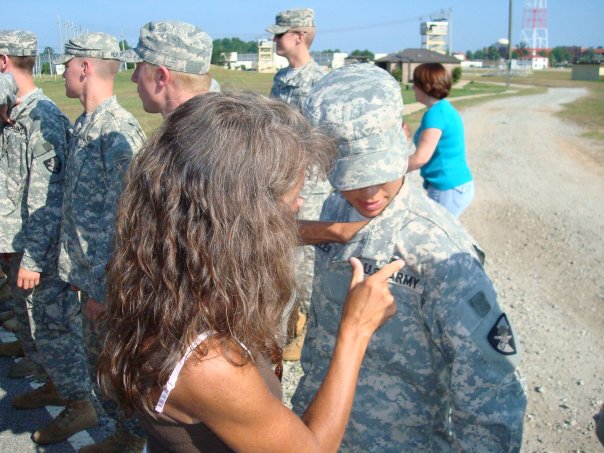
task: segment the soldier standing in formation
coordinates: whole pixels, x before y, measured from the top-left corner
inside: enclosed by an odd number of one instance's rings
[[[318,246],[312,301],[307,334],[301,361],[305,373],[292,400],[296,413],[303,413],[324,379],[332,356],[344,299],[351,276],[348,259],[358,256],[366,274],[372,274],[394,259],[401,259],[407,264],[391,279],[390,286],[398,312],[377,331],[369,346],[360,371],[356,396],[342,447],[342,451],[369,452],[433,451],[472,451],[507,452],[520,450],[526,397],[516,367],[519,360],[518,344],[506,316],[498,304],[495,290],[482,265],[481,254],[461,225],[440,206],[404,181],[407,162],[405,138],[401,127],[403,106],[400,85],[385,71],[371,64],[356,64],[333,71],[315,86],[305,105],[306,117],[338,141],[338,156],[329,180],[336,190],[325,203],[320,220],[341,221],[368,219],[369,223],[347,244],[330,243]]]
[[[120,48],[116,39],[104,33],[87,33],[71,39],[65,44],[65,52],[53,63],[65,65],[64,77],[67,97],[79,99],[85,110],[74,123],[73,135],[69,145],[69,158],[67,167],[61,227],[61,247],[59,259],[59,276],[79,291],[84,313],[84,339],[90,377],[96,383],[96,364],[104,327],[98,318],[105,310],[106,264],[112,253],[115,212],[123,184],[123,178],[131,159],[143,145],[145,136],[137,120],[119,105],[113,93],[114,79],[119,69]],[[144,446],[144,433],[135,418],[126,418],[116,404],[96,391],[104,409],[116,422],[116,432],[101,443],[81,448],[81,452],[139,452]]]
[[[307,8],[282,11],[277,14],[274,25],[269,26],[266,30],[274,35],[273,40],[276,45],[276,53],[288,60],[289,66],[277,71],[269,97],[282,100],[301,112],[307,95],[315,84],[325,76],[326,72],[311,58],[310,49],[316,33],[314,10]],[[283,349],[283,360],[299,360],[304,338],[304,325],[308,310],[312,290],[313,272],[315,252],[313,246],[298,247],[295,258],[297,274],[299,312],[293,341]],[[304,201],[297,217],[301,220],[318,220],[323,203],[331,191],[331,187],[326,179],[313,168],[306,178],[300,196]]]
[[[95,410],[90,400],[91,387],[86,370],[82,336],[81,306],[76,296],[57,275],[57,264],[67,148],[70,135],[70,123],[51,100],[34,86],[33,69],[37,52],[37,38],[32,32],[18,31],[0,31],[1,71],[12,74],[19,88],[19,104],[10,109],[10,124],[0,125],[2,145],[0,163],[1,187],[7,191],[0,194],[0,204],[2,211],[0,230],[1,252],[10,254],[11,267],[10,276],[19,328],[17,335],[22,341],[27,356],[34,357],[50,378],[43,386],[14,398],[11,405],[18,409],[35,409],[49,404],[66,406],[64,410],[48,425],[34,432],[32,440],[44,444],[59,442],[79,431],[96,425],[97,421]],[[34,344],[28,342],[33,336]]]

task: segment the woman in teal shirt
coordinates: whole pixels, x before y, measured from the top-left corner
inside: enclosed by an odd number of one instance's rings
[[[428,196],[446,208],[457,218],[470,203],[474,196],[474,182],[466,160],[464,126],[460,115],[446,99],[450,91],[452,82],[449,72],[439,63],[426,63],[415,68],[413,79],[416,100],[425,105],[428,109],[422,118],[421,124],[414,136],[416,152],[409,157],[409,171],[420,170]]]

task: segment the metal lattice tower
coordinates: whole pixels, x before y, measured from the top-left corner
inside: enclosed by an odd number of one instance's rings
[[[547,0],[526,0],[524,5],[522,27],[521,33],[522,35],[522,40],[526,45],[530,57],[536,57],[540,51],[548,51],[547,6]]]

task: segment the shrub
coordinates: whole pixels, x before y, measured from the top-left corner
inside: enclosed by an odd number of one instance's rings
[[[454,68],[453,67],[452,74],[453,83],[456,83],[461,79],[462,75],[462,68],[458,66]]]
[[[391,74],[397,81],[401,82],[402,80],[402,70],[400,69],[396,69],[392,71]]]

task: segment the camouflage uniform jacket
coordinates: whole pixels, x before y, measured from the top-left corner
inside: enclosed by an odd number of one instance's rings
[[[145,140],[145,136],[136,119],[119,105],[115,97],[111,97],[89,114],[83,114],[75,122],[73,135],[69,148],[69,160],[67,165],[61,236],[61,248],[59,262],[59,274],[62,279],[78,287],[94,299],[100,302],[104,301],[106,288],[105,267],[111,255],[116,207],[123,187],[123,178],[132,157],[138,152]]]
[[[11,125],[0,125],[1,146],[0,165],[0,252],[23,252],[21,266],[32,271],[50,273],[56,272],[64,181],[66,153],[70,135],[70,122],[40,89],[36,89],[22,98],[21,103],[10,110]]]
[[[278,71],[274,78],[273,86],[270,93],[270,97],[279,99],[302,112],[305,100],[314,85],[326,75],[326,71],[319,66],[314,60],[310,60],[307,64],[300,68],[300,70],[292,74],[289,67],[284,68]],[[299,196],[305,200],[299,214],[299,219],[312,220],[316,220],[319,213],[320,213],[322,204],[332,189],[330,183],[325,179],[320,177],[315,173],[311,173],[305,180],[304,186]]]
[[[313,86],[322,78],[326,75],[326,71],[319,66],[314,60],[310,60],[308,63],[301,67],[298,71],[292,72],[290,67],[283,68],[276,73],[270,95],[271,98],[279,99],[295,108],[302,113],[305,100]]]
[[[390,288],[397,306],[397,313],[375,333],[370,342],[361,368],[350,420],[342,445],[342,451],[366,452],[437,451],[516,452],[520,449],[526,397],[516,366],[519,359],[518,344],[504,314],[497,302],[495,290],[485,273],[472,239],[459,223],[417,189],[405,185],[387,208],[367,225],[347,244],[326,244],[317,246],[315,276],[308,328],[301,359],[304,375],[293,398],[294,409],[301,414],[317,391],[327,372],[351,275],[350,256],[361,258],[366,274],[372,274],[381,266],[396,258],[402,258],[406,264],[391,280]],[[320,220],[349,221],[354,210],[339,193],[333,193],[325,203]]]

